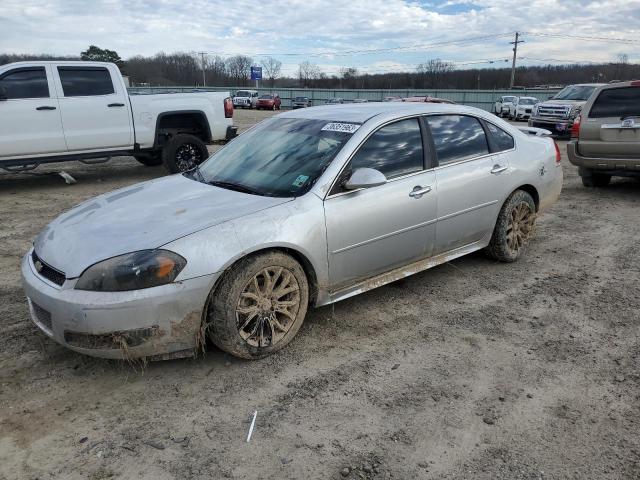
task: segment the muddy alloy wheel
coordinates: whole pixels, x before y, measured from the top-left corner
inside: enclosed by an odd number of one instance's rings
[[[508,262],[514,262],[521,256],[533,234],[536,220],[536,206],[531,194],[522,190],[516,190],[509,197],[502,206],[489,244],[485,250],[488,255],[499,261]]]
[[[248,359],[262,358],[283,348],[294,338],[304,321],[309,303],[309,283],[305,272],[300,263],[286,253],[278,251],[268,251],[243,258],[228,269],[211,295],[208,308],[206,329],[209,337],[217,347],[235,356]]]
[[[271,266],[266,268],[254,276],[245,286],[240,296],[236,310],[236,315],[239,333],[246,343],[254,347],[265,347],[277,344],[287,333],[295,321],[300,305],[300,289],[297,281],[292,273],[282,267]]]
[[[507,231],[506,235],[508,248],[509,247],[515,256],[517,255],[520,249],[524,247],[531,235],[533,230],[535,214],[531,211],[528,203],[523,201],[516,206],[511,210],[510,221],[507,227]]]

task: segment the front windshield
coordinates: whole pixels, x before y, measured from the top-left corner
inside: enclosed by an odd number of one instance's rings
[[[294,101],[300,102],[304,102],[308,100],[307,99],[306,97],[296,97]]]
[[[354,124],[337,123],[320,120],[273,118],[264,121],[228,144],[217,152],[198,168],[200,181],[225,188],[260,195],[282,197],[294,197],[302,195],[311,188],[358,127]]]
[[[578,85],[574,86],[568,86],[563,89],[557,94],[552,98],[555,100],[573,100],[586,101],[590,96],[596,87],[594,86],[583,86]]]
[[[237,93],[236,91],[236,96],[239,97],[250,97],[251,95],[251,93],[247,91],[238,91]]]
[[[270,95],[263,95],[258,98],[262,99],[272,99],[272,96]]]
[[[514,101],[516,97],[512,96],[506,96],[508,97],[503,97],[503,102],[512,102]]]
[[[538,102],[538,100],[533,98],[520,98],[518,102],[521,105],[533,105]]]

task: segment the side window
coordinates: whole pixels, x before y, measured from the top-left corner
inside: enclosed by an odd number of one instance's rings
[[[359,149],[351,160],[350,171],[354,171],[358,168],[373,168],[380,171],[389,179],[422,170],[424,166],[424,161],[422,139],[419,123],[417,119],[413,118],[400,121],[384,126],[371,135]]]
[[[4,90],[5,98],[10,99],[49,98],[49,91],[45,69],[44,67],[26,67],[12,70],[3,74],[0,78],[0,89]]]
[[[439,165],[444,165],[490,153],[484,130],[478,120],[474,117],[462,115],[436,115],[426,117],[429,125],[434,143]]]
[[[500,128],[488,122],[485,122],[489,134],[494,148],[491,150],[494,152],[499,152],[507,150],[514,148],[514,140],[512,136]]]
[[[109,72],[106,68],[94,67],[57,67],[60,77],[65,98],[66,97],[107,95],[114,93],[114,87]]]
[[[640,88],[636,87],[626,87],[622,88],[615,88],[603,90],[595,101],[588,115],[589,118],[596,118],[617,117],[621,119],[625,117],[634,116],[640,116]]]

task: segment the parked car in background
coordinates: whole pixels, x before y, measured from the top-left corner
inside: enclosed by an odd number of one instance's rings
[[[233,103],[234,107],[239,108],[247,108],[251,109],[256,107],[258,99],[258,90],[238,90],[233,97]]]
[[[311,100],[307,97],[295,97],[292,101],[292,109],[305,108],[313,106]]]
[[[222,350],[242,358],[261,358],[283,348],[295,337],[310,307],[328,305],[482,249],[498,261],[513,262],[525,253],[537,217],[556,201],[562,187],[562,174],[557,147],[551,138],[528,135],[487,112],[457,105],[371,103],[359,105],[332,105],[279,114],[250,129],[191,172],[157,179],[98,196],[58,217],[39,234],[20,265],[32,320],[48,337],[80,353],[109,358],[174,358],[193,355],[203,344],[205,334]]]
[[[368,99],[358,98],[352,100],[352,103],[367,103],[368,101]]]
[[[509,109],[513,102],[517,97],[512,95],[508,95],[502,96],[494,103],[493,109],[493,113],[501,117],[504,117],[508,115]]]
[[[345,101],[341,98],[330,98],[325,101],[325,104],[343,104],[344,102]]]
[[[281,106],[281,100],[278,94],[266,94],[259,97],[256,104],[256,107],[258,110],[263,109],[275,110],[279,110]]]
[[[510,105],[509,108],[508,119],[517,121],[520,120],[524,120],[530,118],[532,111],[534,105],[540,101],[540,100],[534,97],[516,97]]]
[[[412,102],[433,103],[437,103],[456,104],[453,101],[446,99],[436,97],[426,96],[413,96],[400,99],[403,102]]]
[[[581,112],[574,120],[571,131],[572,140],[567,145],[569,162],[578,167],[582,183],[588,187],[606,186],[613,176],[640,178],[640,80],[605,85],[598,88],[584,105]]]
[[[397,96],[385,96],[382,101],[385,102],[395,102],[402,101],[401,97]]]
[[[233,138],[237,132],[233,122],[233,105],[228,92],[206,92],[129,95],[118,67],[111,63],[81,61],[27,61],[0,66],[0,168],[16,171],[33,169],[41,164],[74,160],[89,162],[116,156],[133,156],[141,163],[148,166],[163,165],[171,172],[182,172],[195,167],[209,156],[206,144]]]
[[[583,106],[596,89],[603,84],[577,84],[568,86],[564,88],[549,100],[536,104],[532,111],[532,114],[529,120],[529,126],[547,129],[560,136],[569,136],[574,120],[580,113]]]

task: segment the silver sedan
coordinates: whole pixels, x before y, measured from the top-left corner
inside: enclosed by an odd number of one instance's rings
[[[373,103],[316,107],[284,113],[263,121],[217,152],[196,170],[139,184],[93,198],[57,218],[40,233],[22,262],[22,275],[32,319],[47,336],[80,353],[110,358],[171,358],[194,355],[208,336],[219,348],[242,358],[259,358],[281,349],[297,334],[309,307],[327,305],[481,249],[499,261],[512,262],[524,252],[537,216],[556,200],[563,184],[559,153],[552,139],[521,131],[484,111],[457,105],[430,104]]]

